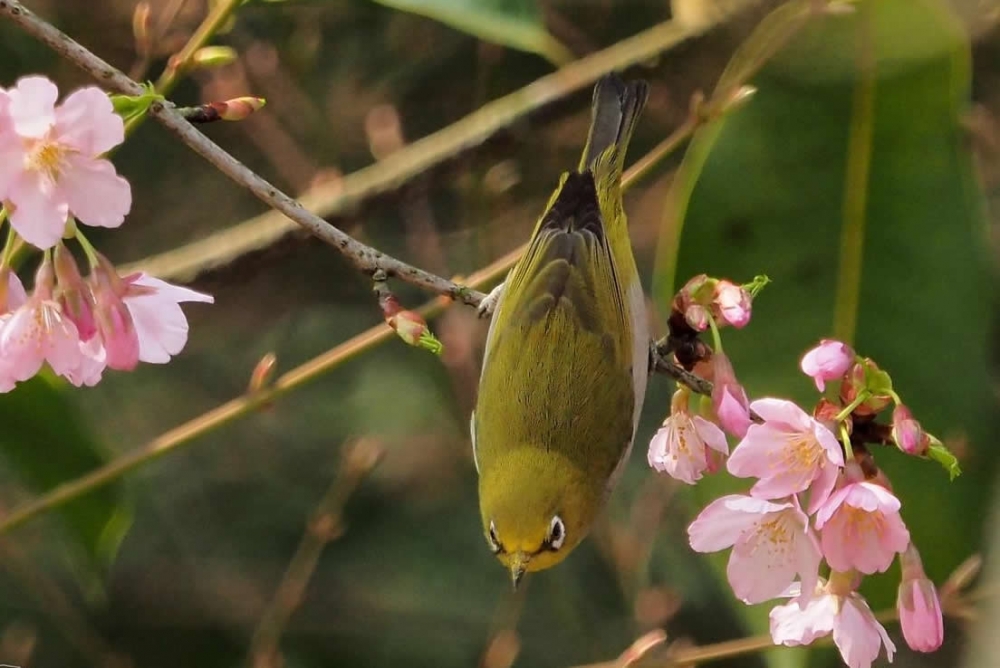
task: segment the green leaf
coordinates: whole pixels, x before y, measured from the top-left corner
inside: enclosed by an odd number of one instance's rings
[[[135,117],[145,114],[154,102],[165,100],[163,96],[155,92],[152,83],[143,84],[144,93],[137,96],[120,95],[118,94],[110,96],[115,113],[121,116],[126,122]]]
[[[541,13],[535,0],[373,0],[380,4],[431,18],[487,41],[538,54],[558,67],[574,59],[573,54],[546,30]]]
[[[18,385],[14,391],[0,395],[0,456],[34,493],[41,494],[107,463],[108,458],[91,433],[59,380],[41,375]],[[102,573],[114,558],[131,521],[131,510],[124,502],[120,485],[108,485],[63,506],[57,511],[92,569]]]
[[[969,41],[940,3],[927,0],[862,0],[848,13],[813,17],[751,80],[758,92],[749,102],[702,129],[695,138],[676,177],[654,280],[658,304],[669,304],[673,286],[698,273],[736,278],[765,272],[774,281],[754,306],[754,319],[745,330],[727,334],[726,349],[751,396],[787,396],[809,409],[819,397],[798,367],[799,356],[819,339],[835,333],[838,285],[842,316],[856,318],[854,347],[892,375],[893,386],[927,428],[965,446],[964,476],[950,485],[931,462],[885,449],[873,453],[903,502],[903,514],[931,577],[940,581],[977,547],[982,515],[968,509],[984,507],[996,465],[992,452],[999,432],[987,369],[993,281],[989,271],[983,208],[961,122],[970,102]],[[867,578],[864,587],[875,609],[892,605],[896,574]],[[722,475],[701,482],[694,491],[702,505],[720,494],[749,487]],[[865,80],[858,67],[869,63],[868,118],[857,96]],[[842,267],[857,271],[858,283],[845,282]],[[753,610],[751,625],[762,632],[764,616]],[[866,165],[864,169],[848,177],[850,163]],[[870,122],[870,137],[863,139],[864,122]],[[842,258],[844,247],[861,251]]]

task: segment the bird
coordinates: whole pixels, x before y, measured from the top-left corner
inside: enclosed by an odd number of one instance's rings
[[[625,82],[618,74],[603,76],[594,86],[589,134],[577,169],[563,173],[533,231],[528,247],[505,279],[480,304],[480,314],[491,314],[476,402],[470,424],[483,531],[489,549],[508,570],[515,589],[526,572],[540,571],[560,563],[585,538],[626,464],[638,424],[648,376],[649,336],[643,292],[629,238],[621,185],[626,150],[649,91],[645,81]]]

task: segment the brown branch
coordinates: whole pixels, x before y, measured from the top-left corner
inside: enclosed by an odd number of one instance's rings
[[[336,249],[361,271],[370,274],[380,271],[427,290],[469,305],[477,306],[485,295],[413,266],[358,241],[306,209],[297,201],[252,171],[194,127],[169,102],[157,102],[150,107],[149,114],[230,179],[247,189],[267,205],[280,212],[312,234]],[[59,30],[32,13],[16,0],[0,0],[0,11],[26,32],[45,44],[112,89],[125,95],[140,96],[144,91],[140,85]]]
[[[671,21],[665,22],[576,61],[517,90],[484,105],[455,123],[411,143],[386,158],[352,173],[334,183],[316,185],[298,197],[304,206],[318,215],[342,227],[364,207],[377,199],[398,191],[413,180],[479,146],[503,130],[514,125],[526,116],[591,85],[603,74],[635,65],[701,34],[726,21],[759,0],[733,0],[707,24],[694,27]],[[189,282],[201,272],[226,265],[247,254],[264,249],[286,237],[296,230],[296,225],[278,212],[269,211],[194,242],[132,264],[164,279]]]

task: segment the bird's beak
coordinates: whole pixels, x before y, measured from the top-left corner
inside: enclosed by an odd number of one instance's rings
[[[513,587],[516,590],[525,572],[527,564],[530,559],[530,555],[520,551],[511,554],[510,569]]]

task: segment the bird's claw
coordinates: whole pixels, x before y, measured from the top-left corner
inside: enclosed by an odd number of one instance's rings
[[[505,283],[501,283],[492,289],[482,300],[477,308],[478,318],[488,318],[494,313],[503,289]]]

